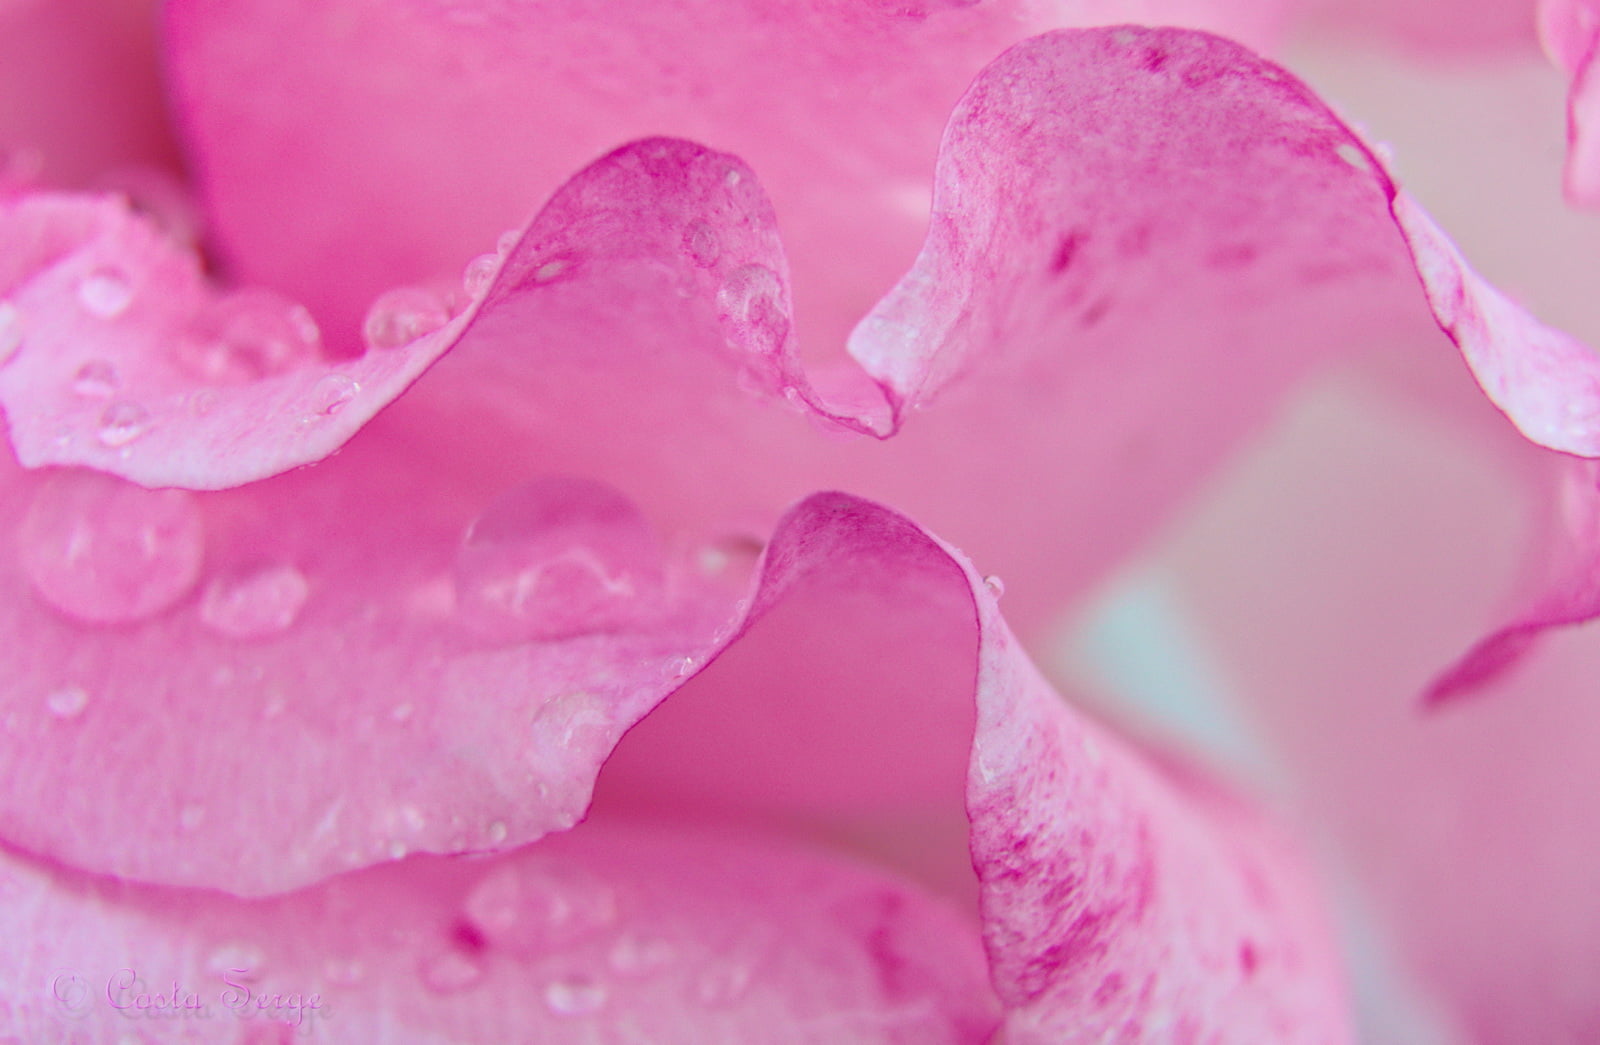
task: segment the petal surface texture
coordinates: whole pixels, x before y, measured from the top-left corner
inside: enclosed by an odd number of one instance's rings
[[[280,1042],[312,1037],[376,1043],[626,1041],[735,1043],[916,1042],[962,1045],[984,1041],[999,1017],[974,928],[926,895],[850,862],[749,835],[588,825],[573,834],[504,857],[468,862],[425,858],[336,879],[288,896],[254,902],[133,885],[42,868],[8,853],[0,871],[7,945],[0,953],[8,1029],[32,1041],[120,1042],[141,1031],[160,1042]]]

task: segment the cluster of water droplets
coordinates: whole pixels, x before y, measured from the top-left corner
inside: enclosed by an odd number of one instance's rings
[[[204,589],[199,606],[200,620],[212,630],[230,638],[260,638],[284,632],[295,623],[310,594],[310,584],[304,574],[293,564],[280,562],[255,566],[221,574],[211,579]]]
[[[207,304],[192,320],[173,348],[179,366],[193,377],[210,384],[247,384],[315,364],[321,357],[321,334],[307,308],[265,288],[249,288],[224,294]]]

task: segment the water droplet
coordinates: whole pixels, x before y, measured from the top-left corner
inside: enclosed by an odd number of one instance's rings
[[[223,575],[213,580],[203,592],[199,610],[201,620],[214,631],[233,638],[256,638],[281,633],[293,625],[308,598],[310,585],[304,575],[292,564],[275,564]]]
[[[96,431],[97,440],[107,448],[118,448],[128,445],[149,431],[152,421],[149,411],[142,404],[129,400],[111,402],[101,413]]]
[[[997,575],[989,575],[984,578],[984,584],[988,591],[997,599],[1005,594],[1005,585],[1002,579]]]
[[[98,623],[127,622],[142,619],[169,607],[190,591],[198,576],[204,549],[203,524],[194,494],[180,490],[148,490],[114,477],[87,471],[54,472],[41,484],[17,533],[21,566],[38,593],[56,609],[76,619]]]
[[[479,254],[469,261],[463,272],[462,285],[467,294],[475,299],[480,299],[487,293],[499,271],[502,261],[502,256],[496,253]]]
[[[453,948],[441,952],[424,961],[420,971],[424,984],[436,993],[455,993],[471,987],[482,979],[484,968],[474,959]]]
[[[46,707],[52,715],[61,719],[75,718],[85,710],[89,699],[88,691],[80,686],[65,686],[50,693],[46,699]]]
[[[567,274],[573,267],[573,262],[567,258],[558,258],[541,264],[533,273],[533,281],[537,284],[547,284],[557,281]]]
[[[404,858],[408,854],[409,849],[406,843],[401,840],[396,839],[389,842],[386,850],[389,856],[393,860],[399,860]]]
[[[606,987],[597,980],[584,974],[571,974],[551,981],[545,986],[545,1004],[554,1015],[569,1017],[588,1015],[598,1012],[605,1004],[607,997]]]
[[[697,666],[696,659],[690,655],[679,658],[675,658],[669,662],[672,674],[677,678],[685,678],[692,674]]]
[[[504,231],[497,240],[496,248],[500,255],[509,255],[514,249],[522,237],[523,232],[522,228],[512,228]]]
[[[120,377],[114,365],[104,359],[92,359],[81,365],[75,373],[72,384],[73,392],[85,398],[102,399],[110,399],[115,394],[120,386]]]
[[[383,349],[405,346],[443,327],[452,317],[448,302],[432,290],[420,287],[404,287],[389,291],[378,298],[368,311],[363,328],[366,342],[373,347]]]
[[[205,811],[203,805],[193,804],[188,804],[181,809],[179,815],[179,824],[181,829],[187,832],[196,830],[204,821]]]
[[[321,335],[308,309],[280,295],[257,287],[228,294],[211,303],[197,316],[175,345],[176,358],[183,368],[199,379],[215,383],[243,384],[286,373],[313,363],[320,357]]]
[[[0,301],[0,367],[6,366],[18,353],[24,340],[23,319],[19,309],[10,301]]]
[[[132,281],[126,273],[111,265],[97,268],[81,280],[77,288],[77,298],[83,309],[93,315],[105,319],[111,319],[123,313],[130,306],[134,295]]]
[[[495,820],[489,824],[486,831],[486,837],[489,842],[496,845],[503,843],[508,836],[508,828],[504,821]]]
[[[719,290],[717,299],[727,337],[736,344],[749,350],[764,353],[775,352],[781,347],[789,331],[790,319],[783,302],[783,286],[776,273],[762,265],[745,265],[734,271]]]
[[[628,629],[653,614],[661,580],[660,550],[654,532],[633,504],[612,488],[586,479],[549,478],[522,485],[501,496],[471,525],[456,556],[455,577],[463,620],[474,632],[495,640],[549,639]]]
[[[684,236],[684,248],[695,265],[704,268],[711,268],[720,259],[722,252],[720,237],[706,222],[697,220],[686,229]]]
[[[238,973],[252,980],[259,977],[265,965],[265,957],[260,947],[246,941],[235,940],[221,944],[207,956],[206,969],[215,976],[224,973]]]
[[[353,400],[360,393],[360,384],[346,374],[332,373],[324,376],[317,381],[311,391],[311,410],[313,415],[319,417],[330,417],[337,413]]]
[[[609,951],[608,960],[611,968],[620,975],[631,976],[643,975],[665,967],[672,963],[676,957],[676,950],[669,941],[656,937],[642,937],[626,933],[618,939]]]

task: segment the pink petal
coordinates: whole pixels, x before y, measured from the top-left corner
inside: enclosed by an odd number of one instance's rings
[[[3,1028],[30,1041],[121,1042],[143,1031],[165,1041],[293,1042],[306,1037],[355,1042],[664,1041],[680,1042],[827,1041],[973,1043],[985,1040],[998,1018],[975,927],[904,884],[839,859],[752,836],[588,825],[570,835],[490,861],[421,859],[341,878],[286,897],[256,901],[129,885],[46,868],[8,853],[0,870]]]
[[[1342,995],[1313,894],[1298,858],[1260,817],[1196,774],[1149,758],[1071,710],[1036,673],[1000,618],[994,595],[961,556],[894,513],[843,494],[812,497],[785,519],[769,550],[752,614],[771,614],[625,738],[601,778],[599,809],[738,811],[758,818],[816,816],[824,805],[845,806],[848,793],[892,830],[905,787],[893,783],[900,774],[965,782],[964,800],[953,787],[921,804],[922,830],[966,806],[993,976],[1007,1010],[1008,1041],[1157,1040],[1237,1035],[1243,1040],[1325,1041],[1345,1038]],[[765,634],[803,609],[809,626]],[[961,729],[975,705],[975,733]]]
[[[774,197],[799,279],[801,312],[826,353],[904,268],[926,226],[928,177],[947,113],[982,65],[1018,39],[1053,26],[1106,24],[1138,19],[1211,28],[1261,44],[1276,36],[1281,0],[1121,0],[969,3],[953,0],[651,3],[511,7],[482,0],[447,5],[409,4],[403,11],[369,0],[286,4],[274,2],[168,4],[167,23],[179,110],[230,268],[240,277],[272,286],[310,305],[336,345],[349,347],[368,302],[386,288],[455,273],[464,258],[515,224],[575,170],[630,139],[665,134],[695,139],[738,154],[757,170]]]
[[[0,831],[9,842],[84,869],[247,894],[281,890],[406,854],[502,848],[571,826],[586,809],[594,777],[618,735],[680,681],[732,607],[734,594],[663,551],[645,519],[614,490],[578,480],[537,480],[487,498],[456,480],[416,433],[380,421],[328,463],[220,495],[148,490],[89,471],[0,469],[0,617],[8,663],[0,678],[0,752],[12,785],[0,793]]]
[[[1429,1004],[1459,1031],[1438,1040],[1499,1043],[1585,1039],[1597,1013],[1592,986],[1600,966],[1600,904],[1593,889],[1600,863],[1592,832],[1574,829],[1600,816],[1600,782],[1592,755],[1600,736],[1593,628],[1551,637],[1519,670],[1494,681],[1501,699],[1464,703],[1438,715],[1419,715],[1410,696],[1530,579],[1537,579],[1547,564],[1524,551],[1561,519],[1540,519],[1541,486],[1554,462],[1506,433],[1472,388],[1441,359],[1419,374],[1359,373],[1320,391],[1292,416],[1285,433],[1245,463],[1173,551],[1182,605],[1217,647],[1222,667],[1261,727],[1307,823],[1317,823],[1371,898],[1386,943],[1399,945],[1408,971],[1434,992]]]
[[[1539,11],[1539,29],[1546,51],[1571,80],[1567,103],[1567,131],[1568,149],[1563,185],[1568,202],[1576,207],[1592,208],[1600,205],[1600,85],[1594,70],[1597,45],[1600,41],[1600,10],[1587,0],[1541,0]]]
[[[0,4],[0,184],[11,166],[14,173],[59,184],[86,185],[126,165],[175,166],[175,151],[166,122],[155,50],[155,3],[142,0],[3,0]]]
[[[1255,429],[1280,390],[1311,366],[1398,323],[1421,320],[1410,280],[1421,270],[1431,303],[1499,404],[1544,445],[1593,452],[1595,365],[1580,346],[1530,320],[1466,270],[1460,259],[1343,124],[1277,69],[1216,38],[1134,30],[1044,36],[1010,52],[981,77],[953,117],[937,181],[937,223],[917,267],[858,330],[852,345],[899,414],[939,398],[886,448],[821,437],[772,406],[781,400],[837,428],[881,429],[887,422],[879,385],[858,374],[796,363],[783,263],[765,200],[747,170],[728,157],[664,139],[627,147],[574,178],[509,249],[481,304],[436,332],[344,363],[308,362],[260,381],[197,386],[193,375],[152,349],[177,343],[207,294],[195,284],[193,262],[112,204],[38,197],[14,204],[16,237],[53,245],[12,293],[11,324],[49,348],[19,348],[0,379],[15,442],[28,464],[87,463],[152,485],[227,486],[325,455],[459,341],[398,409],[431,426],[443,457],[471,462],[483,497],[525,478],[523,465],[603,476],[653,507],[663,519],[703,537],[717,528],[763,526],[779,506],[813,488],[842,485],[906,506],[1012,582],[1011,613],[1030,633],[1147,533],[1228,448]],[[82,282],[109,265],[163,292],[138,297],[114,323],[83,311]],[[117,359],[123,399],[86,399],[73,386],[101,356]],[[785,461],[785,468],[720,464],[730,442],[755,461]]]
[[[1310,0],[1309,30],[1320,35],[1340,35],[1367,43],[1375,39],[1397,44],[1425,56],[1454,58],[1493,57],[1528,48],[1533,43],[1534,27],[1532,0]]]

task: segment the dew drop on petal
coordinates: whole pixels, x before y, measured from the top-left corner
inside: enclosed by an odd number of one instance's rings
[[[96,430],[96,439],[105,447],[114,449],[128,445],[148,432],[152,424],[152,418],[148,410],[142,404],[129,400],[119,400],[109,404],[101,413]]]
[[[444,994],[467,990],[483,978],[483,968],[475,959],[453,948],[439,952],[423,961],[420,972],[423,983],[434,992]]]
[[[37,592],[53,607],[72,618],[97,624],[140,620],[171,606],[191,590],[199,573],[204,547],[203,525],[195,495],[183,490],[148,490],[108,475],[84,471],[55,472],[41,484],[18,531],[18,549],[21,567]]]
[[[997,575],[989,575],[984,578],[984,584],[988,591],[996,598],[1001,597],[1005,591],[1005,585],[1002,579]]]
[[[59,719],[72,719],[82,714],[88,704],[89,696],[87,690],[80,686],[70,685],[53,690],[46,698],[46,706],[51,715]]]
[[[82,364],[73,375],[72,390],[79,396],[90,399],[108,399],[115,395],[120,385],[120,377],[114,365],[104,359],[91,359]]]
[[[103,319],[115,318],[127,310],[133,299],[134,294],[132,281],[126,273],[114,266],[103,266],[97,268],[84,277],[77,286],[77,299],[82,308],[90,314]]]
[[[503,843],[508,836],[508,828],[504,821],[495,820],[489,824],[486,831],[486,837],[489,842],[497,845]]]
[[[485,637],[500,640],[549,639],[627,630],[654,613],[661,583],[661,555],[656,535],[637,508],[615,489],[586,479],[548,478],[521,485],[505,493],[471,524],[457,552],[455,567],[458,602],[465,624]]]
[[[309,596],[309,584],[303,573],[292,564],[275,564],[219,576],[210,582],[202,595],[199,612],[202,622],[217,633],[234,638],[255,638],[278,634],[290,628],[298,617]]]
[[[0,301],[0,367],[4,366],[16,357],[23,343],[24,337],[24,324],[20,310],[10,301]]]
[[[570,258],[557,258],[540,264],[533,272],[532,277],[534,283],[542,285],[551,283],[561,279],[571,271],[574,263]]]
[[[462,285],[467,294],[474,299],[482,298],[486,294],[497,275],[503,259],[498,253],[487,253],[479,255],[470,260],[463,272]]]
[[[178,363],[194,377],[212,383],[243,384],[286,373],[315,362],[320,357],[321,339],[317,326],[308,309],[278,294],[258,287],[223,295],[200,312],[174,346]]]
[[[402,287],[387,292],[379,297],[368,311],[363,328],[365,340],[372,347],[382,349],[402,347],[438,330],[452,319],[449,303],[439,294],[425,287]]]
[[[504,230],[497,241],[496,247],[499,254],[507,255],[512,252],[522,237],[523,231],[520,227]]]
[[[352,401],[360,393],[360,384],[348,375],[333,372],[322,377],[316,382],[311,391],[311,410],[314,417],[330,417],[336,414]]]
[[[790,318],[783,304],[782,284],[776,273],[762,265],[745,265],[735,270],[719,290],[717,300],[725,332],[731,341],[743,348],[765,354],[776,352],[782,346],[790,328]]]
[[[719,236],[706,222],[697,220],[686,229],[684,236],[684,247],[688,255],[695,265],[706,269],[714,266],[721,256],[722,248]]]
[[[590,976],[582,974],[571,974],[550,981],[545,987],[544,996],[547,1007],[555,1015],[567,1017],[590,1015],[600,1011],[607,999],[607,991],[602,983]]]

